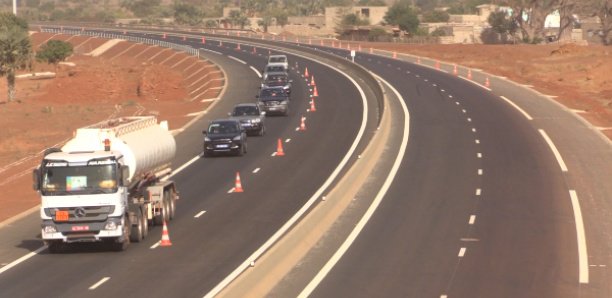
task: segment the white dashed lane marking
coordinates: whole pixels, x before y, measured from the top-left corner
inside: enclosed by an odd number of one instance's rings
[[[260,170],[260,168],[255,168],[257,169],[254,169],[252,173],[258,173]]]
[[[471,215],[469,219],[469,223],[470,225],[474,225],[475,224],[476,216],[477,215]]]
[[[200,217],[205,213],[207,212],[205,211],[201,211],[195,215],[194,218],[199,218]]]
[[[466,252],[466,248],[464,247],[462,247],[459,252],[458,256],[460,257],[464,257]]]
[[[105,277],[103,278],[99,281],[93,285],[89,287],[89,290],[94,290],[104,283],[108,281],[111,278],[109,277]]]

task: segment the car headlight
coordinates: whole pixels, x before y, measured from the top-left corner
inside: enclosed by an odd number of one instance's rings
[[[240,141],[241,140],[241,136],[239,135],[237,136],[236,136],[232,139],[235,141]]]
[[[44,232],[47,233],[56,233],[57,231],[55,227],[56,226],[48,225],[50,226],[45,226],[44,228]]]
[[[210,138],[206,137],[204,139],[205,142],[209,142],[212,140]]]
[[[104,229],[107,230],[116,230],[117,228],[117,224],[113,221],[108,221],[105,226]]]
[[[256,123],[262,122],[261,121],[261,119],[259,118],[255,118],[251,120],[251,122]]]

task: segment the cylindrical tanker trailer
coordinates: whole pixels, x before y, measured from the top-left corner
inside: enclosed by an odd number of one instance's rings
[[[42,239],[48,247],[50,252],[61,251],[67,243],[82,242],[108,242],[117,250],[125,250],[130,242],[138,242],[147,235],[149,225],[154,224],[160,225],[174,217],[175,205],[178,195],[174,182],[166,179],[171,172],[170,163],[175,156],[176,144],[165,121],[158,124],[154,116],[146,117],[127,117],[107,120],[85,127],[77,129],[75,136],[60,149],[54,148],[47,149],[40,165],[33,173],[33,188],[40,192],[41,198]]]

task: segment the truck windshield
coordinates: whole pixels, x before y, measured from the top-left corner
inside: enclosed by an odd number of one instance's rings
[[[42,176],[42,186],[41,190],[44,195],[62,195],[112,193],[117,191],[117,173],[115,164],[109,164],[107,165],[68,166],[61,166],[45,167]]]

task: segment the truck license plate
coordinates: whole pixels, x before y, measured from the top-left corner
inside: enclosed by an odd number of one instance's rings
[[[58,221],[68,221],[69,219],[69,215],[68,211],[59,211],[59,210],[55,212],[55,220]]]
[[[89,226],[72,226],[71,230],[74,231],[87,231],[89,230]]]

